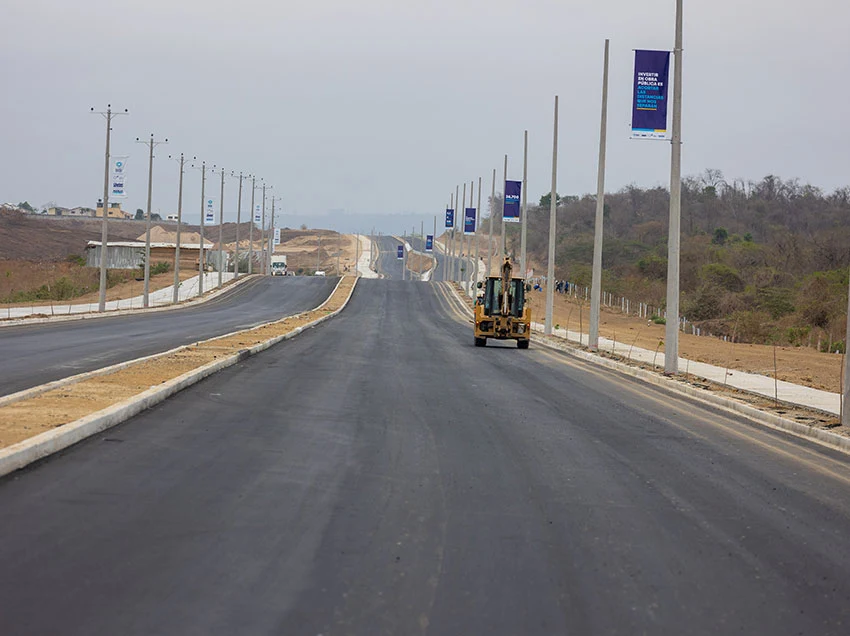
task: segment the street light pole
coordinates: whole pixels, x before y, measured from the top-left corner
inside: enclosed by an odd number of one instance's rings
[[[241,221],[242,191],[244,174],[240,171],[238,178],[239,182],[238,191],[237,214],[236,235],[236,240],[234,262],[234,280],[238,280],[239,274],[239,233]],[[230,174],[235,177],[235,172]]]
[[[671,174],[668,253],[667,292],[665,340],[665,375],[672,375],[678,373],[679,305],[679,291],[680,228],[681,214],[681,158],[682,144],[681,129],[682,107],[682,63],[683,41],[683,0],[676,0],[676,29],[674,55],[674,89],[671,150]]]
[[[145,252],[144,275],[143,308],[149,308],[150,273],[150,248],[152,189],[152,174],[154,153],[154,147],[159,144],[168,142],[167,138],[161,142],[155,142],[153,133],[151,133],[149,141],[141,141],[140,138],[136,138],[136,142],[149,146],[149,170],[146,217],[146,239]]]
[[[506,202],[506,187],[507,175],[508,155],[505,155],[504,160],[503,194],[502,199],[501,237],[500,260],[499,266],[501,272],[501,267],[507,254],[506,247],[506,225],[504,217]]]
[[[552,181],[550,197],[550,215],[547,273],[546,290],[546,311],[544,331],[545,335],[551,335],[553,326],[554,292],[555,252],[557,203],[557,166],[558,144],[558,95],[555,96],[554,117],[552,175]]]
[[[528,148],[528,131],[524,130],[523,177],[522,187],[521,234],[520,259],[521,278],[527,277],[527,170]]]
[[[479,177],[478,184],[478,193],[475,223],[475,233],[474,237],[475,243],[475,257],[474,278],[473,285],[476,285],[479,279],[479,267],[480,257],[479,259],[480,242],[478,238],[479,227],[481,215],[481,201],[482,177]]]
[[[174,271],[174,278],[172,299],[172,303],[175,304],[179,301],[180,269],[180,256],[181,238],[182,216],[183,181],[184,171],[184,166],[185,160],[182,152],[179,159],[180,171],[179,169],[179,176],[177,219]]]
[[[608,82],[609,66],[609,40],[606,38],[604,52],[602,104],[600,134],[597,198],[596,207],[592,272],[591,307],[589,333],[589,347],[593,350],[598,349],[600,314],[604,211],[605,185],[605,173],[607,129]]]
[[[122,112],[113,112],[109,103],[106,112],[98,111],[91,107],[91,112],[102,115],[106,120],[106,139],[104,173],[103,204],[103,212],[101,238],[101,251],[99,285],[99,297],[98,312],[104,312],[106,303],[107,261],[108,220],[110,181],[109,171],[110,167],[110,155],[111,123],[114,116],[128,114],[127,108]]]
[[[267,254],[265,238],[266,240],[266,216],[265,212],[266,198],[266,191],[267,187],[265,183],[263,183],[262,190],[262,211],[261,234],[261,274],[268,275],[268,272],[266,268],[266,262]]]
[[[492,178],[491,196],[489,206],[488,239],[488,251],[487,274],[488,278],[492,273],[492,254],[493,250],[492,245],[493,230],[494,210],[495,193],[496,169],[493,169]]]
[[[220,187],[220,199],[219,222],[219,234],[217,260],[218,278],[218,287],[221,288],[223,284],[223,261],[224,257],[223,246],[223,219],[224,197],[225,178],[226,172],[223,166],[219,170],[221,178]]]
[[[201,192],[201,200],[200,239],[199,262],[199,280],[198,295],[203,296],[205,269],[205,246],[204,242],[205,214],[205,190],[206,170],[205,161],[202,161],[201,170],[202,177]]]
[[[249,249],[248,272],[250,276],[253,272],[254,245],[253,240],[253,232],[256,216],[255,203],[256,181],[256,176],[252,174],[251,211],[251,222],[249,228]]]

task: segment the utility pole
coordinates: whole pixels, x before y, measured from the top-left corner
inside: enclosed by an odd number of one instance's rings
[[[220,189],[219,229],[218,244],[216,260],[217,261],[216,268],[218,272],[218,280],[217,287],[222,287],[223,283],[223,262],[224,258],[223,245],[223,218],[224,196],[224,185],[226,172],[223,167],[218,168],[214,165],[210,172],[220,174]]]
[[[681,159],[682,143],[681,128],[682,106],[682,63],[683,41],[683,0],[676,0],[676,29],[674,55],[674,89],[671,150],[671,171],[668,256],[665,351],[665,375],[672,375],[678,373],[679,303],[680,226],[681,214]]]
[[[321,235],[318,235],[318,241],[317,258],[317,262],[316,271],[319,271],[321,268],[320,254],[321,252]]]
[[[464,251],[466,239],[465,232],[465,218],[466,196],[466,185],[464,181],[462,192],[462,202],[459,210],[461,223],[460,224],[461,232],[460,239],[458,269],[458,282],[463,283],[466,269],[464,265]]]
[[[457,283],[459,270],[458,255],[459,250],[457,246],[456,231],[458,217],[459,213],[462,213],[459,195],[459,186],[456,186],[456,190],[455,194],[454,203],[455,208],[453,221],[452,234],[453,260],[452,258],[452,280]]]
[[[153,154],[155,145],[168,142],[167,138],[163,141],[159,142],[155,142],[153,133],[152,132],[149,141],[142,141],[137,137],[136,142],[149,146],[149,171],[146,216],[146,239],[145,252],[144,275],[143,308],[149,308],[150,271],[150,248],[152,185]]]
[[[341,276],[340,260],[342,245],[342,234],[338,231],[337,240],[337,257],[336,268],[337,276]]]
[[[127,108],[122,112],[113,112],[109,103],[106,111],[96,111],[91,107],[91,112],[102,115],[106,120],[106,142],[104,172],[103,209],[101,240],[101,249],[98,312],[104,312],[106,307],[107,255],[109,198],[110,186],[110,151],[111,125],[113,117],[128,114]]]
[[[268,269],[269,274],[273,274],[272,267],[272,258],[276,247],[275,240],[275,204],[277,200],[282,200],[282,197],[271,197],[272,205],[271,218],[270,223],[271,229],[269,241],[269,246]]]
[[[478,195],[476,211],[475,230],[475,257],[474,278],[473,285],[477,285],[479,278],[479,269],[480,257],[479,259],[480,242],[478,238],[478,234],[481,215],[481,201],[482,177],[479,177],[478,184]]]
[[[492,275],[492,251],[493,253],[492,245],[493,229],[494,211],[495,191],[496,169],[493,169],[492,178],[491,196],[489,205],[488,242],[487,276]]]
[[[256,184],[256,176],[252,175],[251,213],[251,223],[249,227],[249,250],[248,273],[250,276],[253,272],[254,249],[253,236],[253,231],[256,220],[255,200]]]
[[[266,269],[266,245],[265,241],[266,233],[266,216],[265,212],[266,198],[266,191],[267,187],[265,183],[263,183],[262,190],[262,211],[261,234],[261,274],[266,275],[269,273]]]
[[[433,283],[435,282],[437,265],[438,263],[436,256],[437,256],[436,234],[437,224],[437,216],[434,216],[434,226],[432,238],[432,250],[434,262],[434,271],[432,272],[431,281]]]
[[[179,173],[178,202],[177,213],[177,226],[175,252],[174,271],[174,277],[172,301],[175,305],[179,300],[179,293],[180,277],[179,279],[180,263],[181,231],[182,225],[182,208],[183,186],[184,166],[185,160],[182,152],[179,159],[180,168]]]
[[[354,273],[356,279],[359,275],[359,259],[360,251],[359,230],[356,234],[355,255],[355,268]]]
[[[521,277],[525,278],[527,274],[527,170],[528,148],[528,131],[524,130],[524,137],[523,174],[522,188],[521,231],[520,261]]]
[[[234,258],[235,262],[234,267],[234,280],[238,280],[239,274],[239,247],[240,249],[239,240],[240,238],[239,233],[241,221],[242,192],[244,175],[241,171],[238,176],[239,183],[238,192],[237,213],[236,236],[235,254]],[[236,175],[232,171],[231,176],[235,177]]]
[[[199,267],[199,288],[198,295],[203,296],[205,269],[205,240],[204,236],[205,220],[205,200],[206,198],[205,191],[206,169],[204,160],[201,166],[202,181],[201,188],[201,207],[200,236]]]
[[[505,259],[507,253],[506,250],[506,225],[504,217],[506,200],[506,188],[507,174],[508,156],[505,154],[504,163],[503,192],[502,203],[501,241],[500,256],[500,268]]]
[[[841,401],[841,422],[842,426],[846,427],[850,426],[850,414],[848,414],[848,399],[850,399],[850,355],[848,355],[847,347],[850,342],[850,293],[848,296],[848,307],[847,322],[845,338],[845,347],[843,377],[843,383]]]
[[[589,346],[593,351],[598,348],[600,315],[603,237],[605,186],[605,176],[607,129],[608,84],[609,66],[609,40],[606,38],[604,50],[603,81],[599,153],[598,178],[592,272],[591,306],[589,332]]]
[[[544,331],[545,335],[551,335],[553,327],[555,257],[555,245],[557,225],[556,221],[557,209],[557,166],[558,144],[558,95],[555,96],[554,119],[552,174],[552,181],[550,197],[550,215],[547,273],[546,290],[546,314]]]

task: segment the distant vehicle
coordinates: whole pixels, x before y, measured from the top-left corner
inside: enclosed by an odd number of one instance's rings
[[[480,347],[486,346],[487,339],[506,340],[516,340],[518,349],[527,349],[530,343],[531,327],[531,316],[530,309],[525,303],[525,292],[529,290],[524,279],[512,277],[512,267],[507,257],[501,268],[501,277],[488,277],[483,284],[479,281],[478,288],[484,288],[483,297],[476,303],[474,315],[474,345]]]
[[[285,276],[287,273],[287,255],[272,254],[271,259],[271,276]]]
[[[325,271],[321,270],[316,270],[314,274],[316,276],[322,276],[322,277],[326,276],[326,275]]]

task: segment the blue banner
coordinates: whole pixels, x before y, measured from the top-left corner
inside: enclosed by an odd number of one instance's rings
[[[261,205],[257,204],[255,207],[254,219],[255,223],[260,223],[261,221]]]
[[[454,209],[446,209],[445,224],[445,228],[454,228]]]
[[[207,199],[206,204],[205,216],[204,223],[214,223],[214,199]]]
[[[397,259],[399,260],[403,260],[404,258],[404,246],[400,244],[397,248]]]
[[[466,208],[464,216],[464,234],[467,235],[474,234],[476,230],[476,208]]]
[[[520,201],[522,181],[505,181],[504,222],[520,222]]]
[[[432,252],[433,250],[433,243],[434,239],[433,235],[428,235],[426,236],[425,247],[425,251],[428,252]]]
[[[658,51],[636,50],[635,55],[633,98],[632,129],[631,137],[637,139],[667,139],[667,119],[668,83],[670,60],[670,51]]]

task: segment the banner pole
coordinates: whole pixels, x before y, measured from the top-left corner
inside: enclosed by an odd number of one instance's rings
[[[487,276],[490,277],[492,270],[492,260],[493,250],[492,246],[494,211],[495,191],[496,169],[493,169],[491,195],[489,207],[488,238],[488,249]]]
[[[465,234],[465,218],[466,196],[466,185],[464,181],[463,186],[462,204],[460,207],[461,215],[461,234],[459,244],[458,277],[458,282],[463,283],[464,281],[465,270],[464,263]]]
[[[501,235],[500,261],[499,266],[500,270],[506,256],[506,238],[505,236],[506,226],[504,218],[505,209],[506,193],[507,169],[508,159],[508,155],[505,155],[504,160],[504,170],[503,187],[502,208]]]
[[[475,232],[474,236],[475,244],[475,261],[473,285],[476,285],[479,279],[479,258],[480,242],[478,238],[479,225],[480,221],[481,197],[482,181],[482,177],[479,177],[478,190],[478,195],[475,220]]]
[[[452,233],[452,271],[451,280],[456,282],[458,278],[457,273],[458,268],[457,265],[457,255],[458,251],[457,248],[456,233],[455,229],[457,225],[457,212],[460,207],[459,202],[459,186],[456,186],[456,190],[455,194],[454,203],[455,212],[453,217],[451,233]]]
[[[432,284],[435,283],[437,266],[438,262],[436,257],[437,255],[436,240],[437,236],[436,232],[437,228],[437,216],[434,216],[434,225],[432,239],[432,250],[434,261],[434,270],[432,274],[431,279]]]
[[[528,131],[524,130],[524,137],[523,179],[522,186],[522,208],[521,213],[522,217],[521,224],[521,245],[520,262],[521,278],[526,278],[527,274],[527,180],[527,168],[528,146]]]
[[[674,56],[674,89],[671,152],[671,170],[668,257],[667,290],[667,308],[665,342],[665,363],[664,374],[669,375],[678,373],[678,363],[679,273],[680,244],[681,196],[681,164],[682,68],[683,28],[683,0],[676,0],[676,30]]]
[[[552,181],[550,197],[550,214],[546,293],[546,314],[544,331],[545,335],[551,335],[553,326],[554,292],[555,252],[557,201],[557,166],[558,144],[558,97],[556,94],[554,109],[553,149],[552,170]]]
[[[589,333],[589,348],[594,351],[598,348],[599,334],[603,236],[606,156],[607,130],[608,85],[609,71],[609,49],[610,41],[606,38],[604,50],[603,80],[599,154],[598,177],[593,256],[591,302]]]

